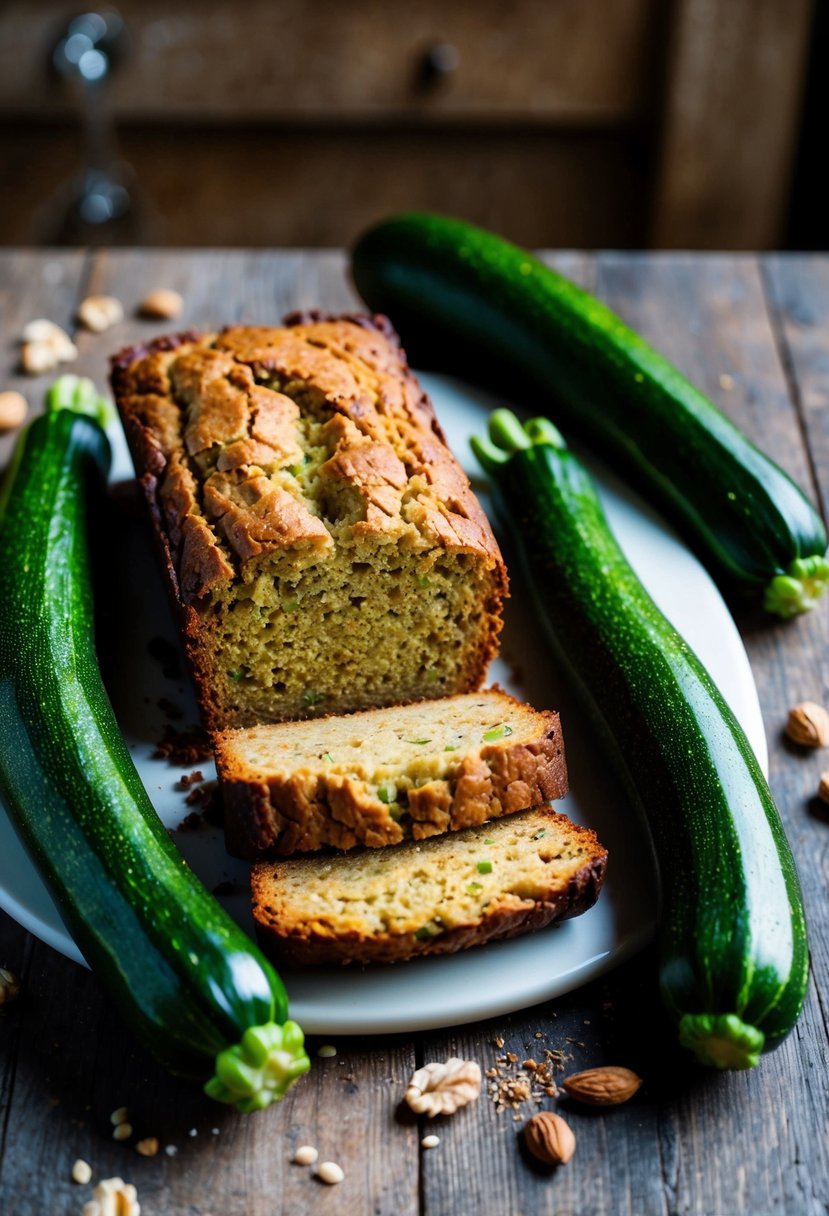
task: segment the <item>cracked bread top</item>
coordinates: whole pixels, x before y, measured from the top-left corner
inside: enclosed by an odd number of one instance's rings
[[[262,554],[281,554],[290,569],[326,559],[341,537],[373,539],[419,550],[452,549],[477,555],[505,579],[503,564],[488,522],[448,447],[429,400],[409,370],[393,329],[384,318],[354,316],[326,319],[316,314],[295,314],[281,327],[232,326],[216,334],[185,333],[127,349],[113,359],[112,383],[142,481],[150,481],[166,535],[182,601],[196,602],[219,583],[232,581],[250,560]]]

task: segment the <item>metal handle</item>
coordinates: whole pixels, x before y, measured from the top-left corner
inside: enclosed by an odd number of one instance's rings
[[[420,62],[419,73],[419,80],[422,87],[432,87],[446,81],[450,77],[458,70],[460,63],[460,55],[457,48],[452,43],[436,43],[429,47],[423,54]]]

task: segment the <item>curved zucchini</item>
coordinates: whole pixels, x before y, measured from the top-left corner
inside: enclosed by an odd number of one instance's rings
[[[97,397],[90,382],[64,378],[53,389],[51,406],[63,406],[36,419],[20,437],[0,509],[0,798],[79,947],[132,1029],[170,1071],[202,1078],[215,1069],[205,1088],[209,1095],[248,1111],[269,1105],[309,1066],[300,1028],[288,1020],[286,992],[272,967],[190,871],[153,809],[118,728],[98,670],[94,646],[89,557],[85,525],[87,496],[92,482],[109,467],[109,446],[102,428],[86,414],[97,414]]]
[[[476,454],[493,479],[498,511],[515,542],[542,621],[558,659],[584,697],[633,803],[643,812],[653,840],[660,880],[660,985],[665,1004],[679,1025],[680,1041],[707,1064],[725,1068],[751,1067],[762,1049],[784,1037],[794,1026],[804,999],[808,976],[808,951],[803,907],[794,861],[768,787],[744,732],[700,661],[650,598],[613,538],[589,475],[546,419],[521,425],[509,411],[497,411],[491,418],[491,442],[472,440]]]
[[[820,517],[792,480],[742,434],[717,407],[602,303],[519,248],[494,235],[452,218],[413,213],[392,217],[365,233],[352,252],[352,272],[358,290],[371,309],[389,313],[411,355],[433,363],[451,352],[452,368],[486,384],[495,370],[507,376],[511,391],[548,404],[573,433],[580,433],[637,481],[641,489],[679,524],[716,576],[732,586],[763,594],[766,610],[788,618],[813,606],[829,582],[826,533]]]

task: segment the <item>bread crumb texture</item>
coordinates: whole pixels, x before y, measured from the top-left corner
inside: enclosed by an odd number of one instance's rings
[[[231,327],[216,335],[183,334],[122,352],[113,359],[113,389],[164,550],[169,575],[184,616],[185,633],[206,720],[211,727],[293,719],[477,689],[496,646],[507,575],[489,524],[444,440],[430,403],[411,374],[392,329],[382,318],[320,319],[309,314],[279,328]]]
[[[469,827],[564,796],[567,791],[567,775],[558,714],[539,712],[496,689],[376,710],[346,716],[228,730],[215,736],[216,758],[223,785],[226,838],[231,853],[253,859],[317,850],[326,846],[347,850],[357,845],[379,847]]]
[[[254,915],[262,943],[278,957],[301,963],[331,962],[394,962],[419,954],[444,953],[527,932],[585,911],[597,900],[604,876],[607,854],[592,831],[573,824],[564,816],[543,807],[445,837],[364,852],[258,864],[252,870]]]

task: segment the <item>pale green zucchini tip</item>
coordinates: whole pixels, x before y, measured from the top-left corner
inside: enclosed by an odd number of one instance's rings
[[[233,1105],[243,1113],[266,1108],[282,1098],[294,1081],[310,1069],[310,1061],[304,1047],[304,1032],[296,1022],[289,1020],[281,1026],[273,1022],[249,1028],[244,1032],[240,1043],[226,1048],[217,1055],[215,1075],[204,1085],[204,1093],[220,1102]]]
[[[820,599],[829,585],[829,559],[825,556],[810,556],[793,560],[787,571],[774,577],[766,589],[764,597],[764,607],[767,612],[789,619],[812,609]]]
[[[93,418],[105,429],[115,418],[115,411],[111,403],[100,394],[94,382],[90,379],[71,374],[64,374],[56,379],[46,392],[44,401],[45,409],[49,413],[65,410]]]
[[[686,1014],[681,1018],[679,1026],[679,1044],[692,1052],[703,1065],[722,1069],[750,1069],[757,1065],[765,1043],[765,1036],[758,1028],[744,1023],[736,1014]]]

